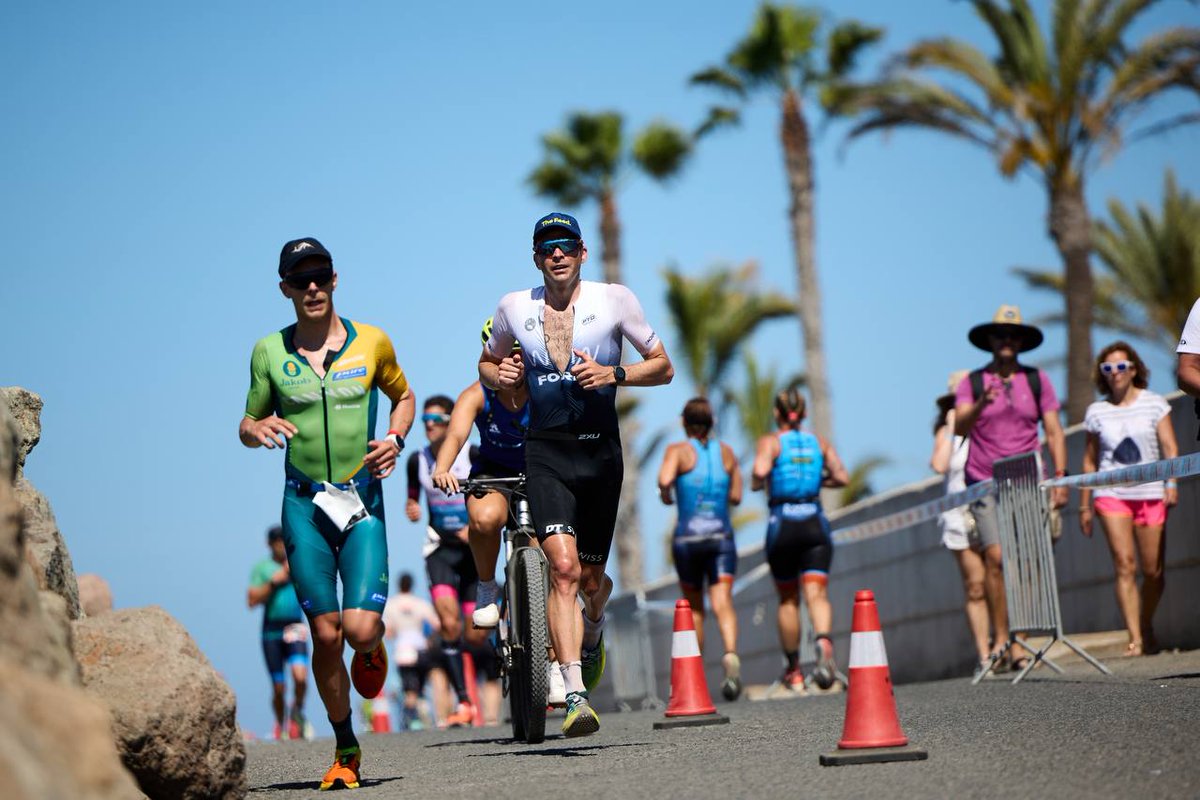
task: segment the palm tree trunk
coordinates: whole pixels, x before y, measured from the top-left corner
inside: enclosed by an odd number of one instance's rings
[[[1091,336],[1093,313],[1093,284],[1089,258],[1091,247],[1091,222],[1083,192],[1082,179],[1066,178],[1050,182],[1049,229],[1065,265],[1066,285],[1065,295],[1068,333],[1067,363],[1068,368],[1066,405],[1069,424],[1082,421],[1093,394],[1091,375],[1093,358]]]
[[[602,249],[601,257],[603,269],[603,280],[607,283],[622,283],[620,236],[620,223],[618,218],[614,194],[611,190],[605,190],[600,196],[600,209],[601,213],[600,230]]]
[[[781,133],[790,197],[789,212],[799,290],[798,305],[805,357],[805,368],[812,405],[809,416],[814,431],[827,440],[832,440],[832,414],[829,385],[823,345],[822,304],[815,262],[813,199],[814,182],[810,144],[810,133],[795,91],[789,90],[783,95]]]
[[[619,582],[622,591],[636,590],[644,584],[644,568],[642,542],[639,522],[638,487],[640,475],[636,443],[638,424],[631,413],[621,416],[620,433],[624,457],[624,475],[614,537]],[[606,190],[600,197],[600,229],[602,252],[603,280],[608,283],[621,283],[620,228],[614,194]]]

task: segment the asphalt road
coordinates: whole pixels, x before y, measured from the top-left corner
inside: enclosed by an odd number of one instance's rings
[[[857,766],[821,767],[817,756],[835,749],[843,725],[844,694],[718,705],[732,719],[729,725],[661,731],[651,729],[661,712],[601,713],[601,731],[591,737],[569,740],[556,736],[537,746],[511,743],[507,727],[360,736],[365,751],[360,798],[525,798],[602,797],[775,798],[803,796],[837,798],[905,797],[1008,798],[1041,796],[1083,798],[1200,797],[1200,651],[1109,661],[1117,677],[1107,678],[1077,663],[1062,678],[1039,668],[1019,686],[991,679],[974,688],[964,679],[896,687],[897,703],[904,730],[912,743],[929,751],[927,761]],[[312,794],[332,755],[332,739],[309,742],[253,743],[248,746],[248,781],[252,798],[293,798]]]

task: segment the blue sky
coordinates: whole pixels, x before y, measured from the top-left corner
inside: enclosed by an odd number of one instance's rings
[[[282,241],[313,234],[330,247],[339,271],[338,312],[388,330],[417,394],[456,393],[473,380],[480,324],[503,292],[537,281],[528,253],[530,225],[552,206],[532,195],[523,181],[540,156],[539,138],[573,110],[619,109],[632,131],[659,117],[692,126],[713,98],[685,84],[689,74],[719,59],[748,26],[756,3],[620,2],[599,4],[465,3],[8,3],[0,11],[1,215],[7,256],[0,305],[9,332],[0,385],[22,385],[44,396],[43,439],[27,465],[28,475],[51,500],[78,570],[106,576],[119,606],[161,605],[181,620],[238,693],[241,723],[260,734],[269,729],[268,684],[257,643],[258,616],[244,609],[245,580],[279,511],[281,455],[244,449],[237,441],[253,341],[291,321],[291,309],[276,289],[275,264]],[[1003,181],[985,153],[929,134],[909,133],[861,141],[840,154],[841,130],[836,124],[817,141],[817,240],[838,449],[851,464],[878,453],[891,459],[875,481],[877,490],[926,476],[933,402],[951,371],[983,363],[964,335],[1003,302],[1018,303],[1029,317],[1055,309],[1054,299],[1030,293],[1007,271],[1014,265],[1056,266],[1057,256],[1045,232],[1045,196],[1034,180]],[[627,279],[671,350],[661,270],[758,260],[765,285],[794,292],[776,109],[765,98],[750,105],[743,126],[705,141],[682,176],[664,187],[630,174],[619,195]],[[1097,216],[1108,198],[1157,204],[1168,165],[1191,192],[1200,185],[1199,133],[1189,128],[1127,149],[1097,171],[1086,192]],[[839,2],[836,14],[887,26],[887,39],[865,66],[921,36],[948,33],[987,46],[986,33],[967,4],[929,0],[901,3]],[[387,482],[392,572],[410,569],[423,581],[419,527],[402,518],[402,478]],[[787,374],[803,367],[797,323],[773,323],[754,340],[758,356]],[[682,378],[670,387],[644,391],[644,427],[673,426],[690,389]],[[650,577],[663,573],[661,534],[672,521],[646,482],[643,503]],[[1137,25],[1138,34],[1198,20],[1188,3],[1164,2]],[[1151,353],[1152,389],[1170,390],[1169,360]],[[1063,352],[1062,332],[1050,330],[1039,357]],[[586,236],[596,229],[596,209],[577,209]],[[1154,106],[1152,118],[1185,106],[1174,97]]]

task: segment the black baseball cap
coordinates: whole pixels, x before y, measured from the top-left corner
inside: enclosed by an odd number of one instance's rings
[[[553,212],[542,217],[535,223],[533,237],[535,243],[543,231],[553,228],[561,229],[567,232],[574,238],[583,239],[579,224],[573,216],[560,212]]]
[[[316,239],[311,236],[286,242],[281,251],[278,271],[281,278],[297,263],[308,258],[322,258],[326,260],[332,265],[332,257],[328,250]]]

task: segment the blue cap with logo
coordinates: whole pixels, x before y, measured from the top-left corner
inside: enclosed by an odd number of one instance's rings
[[[535,224],[533,237],[536,242],[545,230],[556,229],[567,231],[573,238],[583,239],[579,224],[573,216],[560,212],[552,212],[539,219]]]

